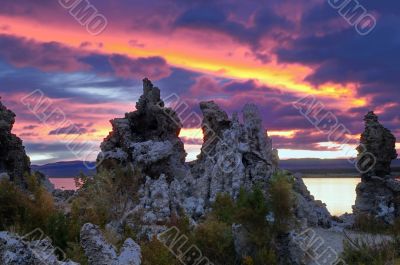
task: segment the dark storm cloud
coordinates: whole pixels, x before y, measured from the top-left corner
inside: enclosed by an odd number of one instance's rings
[[[44,72],[60,72],[64,73],[73,72],[93,72],[97,74],[106,74],[127,79],[135,79],[139,80],[146,76],[156,80],[169,76],[171,73],[170,67],[164,59],[160,57],[147,57],[131,58],[127,56],[117,54],[105,55],[85,52],[74,48],[68,47],[56,42],[41,43],[26,39],[7,35],[0,35],[0,59],[9,63],[17,67],[28,68],[35,68]]]
[[[26,130],[32,130],[37,128],[39,126],[35,125],[28,125],[30,126],[25,126],[21,129]]]
[[[83,63],[78,60],[80,52],[76,49],[68,48],[56,42],[38,43],[34,41],[9,35],[0,35],[0,58],[9,62],[18,67],[34,67],[46,71],[62,71],[67,72],[87,70],[89,69],[89,65]]]
[[[251,47],[258,59],[266,62],[270,59],[261,43],[262,39],[268,36],[278,39],[282,37],[280,30],[289,29],[292,25],[292,23],[284,17],[278,15],[270,8],[263,8],[262,5],[255,8],[251,14],[251,24],[248,16],[247,21],[240,21],[230,18],[230,9],[229,5],[216,4],[209,2],[205,2],[188,9],[179,16],[175,22],[175,27],[190,28],[200,30],[207,30],[219,32],[228,35],[238,42],[243,43]]]
[[[85,134],[89,132],[90,130],[88,129],[92,126],[86,126],[82,124],[71,124],[71,125],[53,130],[49,132],[49,135],[76,135]]]
[[[376,106],[382,103],[388,94],[400,98],[400,93],[397,85],[400,81],[400,76],[396,73],[400,67],[400,30],[398,26],[400,22],[400,6],[398,1],[389,1],[384,4],[379,4],[375,1],[361,1],[369,11],[373,13],[378,20],[376,28],[368,36],[359,36],[352,27],[335,27],[328,22],[335,18],[329,6],[325,5],[318,6],[303,18],[302,24],[304,29],[302,34],[292,40],[287,47],[277,47],[276,52],[281,62],[295,62],[309,65],[315,67],[315,71],[308,76],[306,80],[315,84],[319,84],[327,82],[359,82],[361,86],[358,90],[359,96],[366,96],[371,95],[372,104]],[[306,28],[310,25],[318,24],[331,27],[332,31],[324,32],[313,32]],[[342,23],[346,23],[342,17]]]

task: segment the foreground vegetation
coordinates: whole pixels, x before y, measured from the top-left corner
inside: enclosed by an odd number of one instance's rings
[[[126,211],[136,204],[139,185],[141,177],[137,172],[125,171],[105,172],[97,173],[95,179],[82,176],[76,181],[79,188],[71,203],[71,208],[66,214],[65,209],[58,209],[51,194],[40,186],[36,175],[27,176],[29,190],[21,190],[12,183],[3,179],[0,183],[0,231],[7,230],[23,235],[39,228],[52,239],[54,245],[63,250],[69,258],[83,265],[88,264],[80,244],[79,232],[83,224],[90,222],[98,225],[104,230],[107,240],[118,248],[126,238],[131,237],[141,244],[143,257],[142,265],[177,265],[182,263],[156,238],[149,239],[138,236],[140,228],[140,218],[138,217],[136,230],[128,226],[123,226],[123,235],[118,237],[105,229],[107,223],[113,220],[120,220]],[[166,226],[179,228],[180,232],[188,237],[189,243],[199,247],[203,255],[217,265],[233,264],[242,265],[253,265],[278,264],[277,247],[279,238],[287,233],[294,223],[292,186],[293,181],[289,175],[281,172],[274,175],[270,181],[266,199],[263,189],[259,186],[250,191],[242,189],[236,201],[226,194],[219,194],[212,206],[212,210],[196,226],[192,225],[182,212],[180,218],[174,215]],[[345,243],[342,257],[348,265],[400,265],[400,221],[390,226],[384,224],[367,215],[356,220],[354,229],[365,233],[391,236],[392,240],[353,240],[349,238]],[[234,231],[244,232],[245,248],[240,255],[235,251],[234,238]],[[240,230],[232,230],[233,226]]]
[[[372,216],[365,215],[363,216],[358,216],[355,221],[354,228],[357,232],[365,233],[364,237],[357,239],[353,239],[348,236],[346,241],[344,243],[344,250],[342,257],[346,262],[347,264],[362,265],[400,265],[400,220],[397,220],[393,225],[389,225],[383,222],[378,220]]]
[[[121,170],[113,173],[105,171],[97,174],[95,178],[81,176],[77,182],[79,189],[71,203],[71,209],[66,214],[64,209],[58,209],[51,195],[40,185],[36,176],[28,176],[28,191],[21,190],[12,183],[6,180],[0,181],[0,230],[7,230],[23,235],[39,228],[52,240],[54,245],[60,248],[67,253],[68,258],[85,265],[87,262],[80,244],[79,232],[83,224],[89,222],[99,225],[105,232],[106,238],[118,248],[127,237],[131,237],[139,242],[142,248],[143,265],[169,265],[180,264],[165,246],[155,238],[150,240],[138,237],[137,231],[129,227],[124,227],[123,237],[117,237],[105,229],[106,224],[113,220],[120,220],[125,212],[137,201],[138,186],[141,177],[137,172],[125,171]],[[293,205],[291,179],[284,174],[278,174],[272,178],[268,193],[270,197],[266,201],[262,188],[256,188],[250,191],[242,189],[237,199],[233,201],[229,195],[223,194],[218,195],[210,213],[200,221],[198,226],[193,227],[185,216],[180,218],[173,216],[167,226],[176,226],[189,238],[190,242],[199,247],[205,256],[216,264],[233,264],[254,265],[277,264],[276,247],[276,240],[277,236],[286,232],[289,224],[293,219],[292,209]],[[246,235],[246,243],[247,249],[243,256],[237,256],[234,245],[234,239],[232,228],[233,224],[240,224]]]
[[[381,241],[373,240],[367,237],[368,238],[354,240],[350,239],[346,240],[344,246],[343,258],[347,264],[362,265],[400,265],[400,242],[398,237],[396,237],[392,240],[385,240]]]
[[[52,241],[54,245],[67,252],[74,244],[78,244],[79,240],[79,233],[76,233],[76,229],[71,229],[73,226],[68,217],[60,210],[56,208],[52,195],[39,185],[38,177],[34,175],[27,176],[28,184],[28,191],[23,191],[12,183],[7,180],[0,181],[0,231],[10,231],[22,235],[28,234],[36,229],[41,229]]]

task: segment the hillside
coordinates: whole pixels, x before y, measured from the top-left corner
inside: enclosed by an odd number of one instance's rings
[[[327,175],[344,174],[357,176],[358,173],[354,166],[345,159],[304,159],[298,159],[280,160],[280,167],[295,172],[299,172],[305,174],[322,174]],[[82,173],[89,175],[93,175],[96,171],[86,167],[83,161],[70,161],[66,162],[60,162],[41,165],[32,165],[32,170],[39,171],[53,178],[63,178],[74,177]],[[393,173],[398,174],[400,171],[400,160],[398,159],[393,161]],[[91,162],[87,164],[93,169],[95,162]]]

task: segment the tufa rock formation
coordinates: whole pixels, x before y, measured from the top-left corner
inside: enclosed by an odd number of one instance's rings
[[[111,120],[113,130],[101,145],[101,152],[98,157],[98,162],[102,162],[101,167],[111,169],[116,165],[139,170],[143,178],[140,182],[139,199],[125,215],[124,220],[116,220],[110,224],[118,231],[114,223],[135,225],[132,217],[140,213],[142,223],[148,224],[148,230],[142,232],[150,237],[163,229],[163,225],[172,217],[184,212],[195,222],[207,212],[218,193],[226,193],[236,198],[241,187],[250,189],[255,185],[260,185],[267,194],[269,179],[277,168],[277,153],[273,151],[271,139],[265,134],[257,107],[248,103],[242,110],[242,124],[235,113],[231,119],[215,102],[200,102],[200,108],[203,114],[202,126],[204,138],[201,153],[196,161],[185,163],[185,153],[182,141],[178,137],[182,126],[177,114],[173,109],[166,107],[160,97],[160,90],[147,79],[143,80],[143,94],[136,105],[136,111],[125,114],[124,118]],[[310,195],[301,178],[296,178],[295,191],[297,205],[295,211],[306,225],[316,226],[318,225],[329,226],[331,216],[322,203],[318,202]]]
[[[111,121],[113,130],[101,145],[101,152],[98,157],[98,163],[102,162],[100,168],[112,170],[116,165],[129,168],[139,172],[144,178],[140,181],[139,202],[126,214],[126,218],[141,211],[143,223],[153,224],[167,221],[182,208],[187,191],[186,180],[190,178],[190,169],[185,163],[186,154],[183,143],[178,136],[182,126],[174,110],[166,107],[160,97],[160,90],[147,79],[143,79],[143,93],[136,105],[136,111],[125,114],[124,118],[115,119]]]
[[[391,132],[380,124],[376,115],[371,111],[364,117],[365,125],[365,130],[361,136],[360,145],[357,149],[359,153],[359,166],[362,170],[362,182],[356,187],[357,198],[353,210],[356,215],[369,215],[388,223],[393,223],[395,218],[400,216],[400,182],[390,175],[391,171],[390,167],[392,160],[396,159],[397,155],[395,147],[396,140]]]
[[[378,116],[371,111],[364,117],[365,125],[365,131],[361,134],[360,144],[357,148],[359,155],[359,168],[363,171],[362,178],[368,179],[372,176],[385,177],[390,176],[391,172],[390,166],[392,161],[398,157],[395,148],[396,140],[393,134],[386,128],[381,125],[378,120]]]
[[[218,107],[213,101],[199,103],[203,114],[203,121],[202,126],[204,137],[204,141],[199,159],[191,163],[191,170],[197,189],[195,189],[197,197],[201,198],[207,206],[214,201],[218,193],[228,193],[235,199],[239,193],[241,187],[250,188],[257,184],[265,185],[275,169],[272,164],[272,142],[270,138],[265,135],[262,126],[262,121],[255,105],[247,104],[242,111],[243,124],[240,123],[236,112],[230,121],[227,114]]]
[[[295,197],[295,203],[296,205],[294,211],[296,218],[301,221],[303,226],[305,227],[309,226],[314,227],[322,226],[321,227],[327,228],[331,227],[332,223],[332,217],[327,209],[325,204],[321,201],[316,199],[311,195],[299,174],[295,174],[295,181],[293,186],[293,190]]]
[[[78,265],[80,264],[70,261],[59,261],[59,260],[56,254],[56,250],[53,246],[49,238],[38,238],[34,241],[29,241],[25,238],[22,238],[12,233],[8,232],[0,232],[0,264],[37,265],[47,264],[48,265]]]
[[[166,174],[169,180],[182,175],[181,172],[185,172],[186,168],[184,164],[186,155],[182,141],[178,137],[182,127],[176,114],[172,109],[164,107],[164,103],[160,97],[160,90],[156,87],[146,78],[143,82],[143,93],[136,105],[136,111],[125,114],[125,117],[112,120],[111,122],[113,130],[101,145],[101,152],[97,161],[112,160],[122,165],[126,165],[141,168],[144,174],[156,179],[162,174]]]
[[[30,161],[28,156],[26,155],[25,150],[22,144],[22,140],[12,133],[12,129],[15,122],[15,114],[10,110],[8,110],[0,101],[0,179],[7,178],[12,181],[16,184],[22,187],[25,187],[26,183],[24,176],[25,173],[30,173]]]
[[[139,245],[130,238],[126,239],[122,246],[120,250],[120,254],[117,256],[117,251],[115,247],[107,242],[104,237],[99,227],[90,223],[86,223],[82,228],[80,233],[81,241],[81,245],[84,250],[85,254],[88,259],[88,265],[140,265],[142,257],[141,253],[141,249]]]

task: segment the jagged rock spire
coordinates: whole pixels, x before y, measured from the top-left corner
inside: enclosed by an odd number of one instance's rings
[[[366,124],[366,126],[374,124],[379,123],[378,120],[378,116],[373,112],[375,111],[370,111],[365,115],[364,120]]]
[[[142,112],[145,111],[149,104],[150,105],[157,105],[157,104],[162,107],[164,107],[164,103],[161,99],[160,96],[160,92],[159,88],[155,87],[154,86],[151,81],[147,78],[146,78],[144,79],[143,80],[143,93],[136,104],[136,108],[138,112]]]
[[[397,158],[395,146],[396,140],[392,133],[380,123],[377,115],[372,110],[364,116],[365,126],[365,131],[361,134],[360,144],[357,148],[359,155],[359,168],[366,171],[362,171],[362,182],[357,185],[356,190],[357,195],[355,204],[353,208],[354,213],[362,218],[368,215],[393,225],[394,220],[400,216],[400,202],[398,199],[400,195],[400,182],[390,175],[391,171],[390,167],[392,160]]]
[[[160,97],[160,89],[154,86],[148,78],[143,80],[143,93],[136,104],[136,111],[131,112],[126,114],[124,118],[118,118],[111,121],[113,129],[101,145],[101,152],[99,156],[99,160],[113,160],[123,165],[130,164],[142,170],[144,174],[156,179],[162,174],[166,174],[169,180],[179,175],[177,172],[179,168],[183,167],[186,155],[182,142],[178,137],[182,126],[177,115],[174,110],[164,107],[164,103]]]
[[[365,129],[361,136],[360,144],[357,148],[360,160],[359,165],[361,166],[363,162],[368,161],[360,168],[366,172],[362,173],[363,178],[369,178],[373,176],[385,177],[391,174],[391,168],[390,168],[392,160],[397,159],[397,154],[395,146],[396,142],[396,139],[392,133],[380,123],[377,115],[373,111],[369,111],[364,117],[365,125]]]

